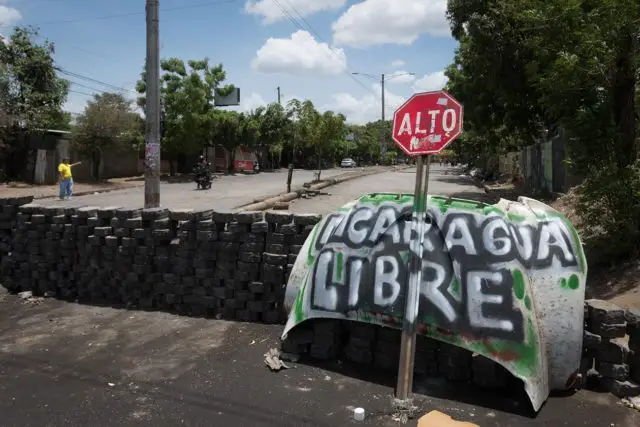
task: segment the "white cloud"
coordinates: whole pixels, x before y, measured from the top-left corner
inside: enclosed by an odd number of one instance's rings
[[[332,102],[324,106],[323,109],[341,113],[345,115],[349,123],[359,124],[363,124],[381,119],[381,95],[382,93],[380,84],[372,84],[373,93],[358,98],[348,93],[340,93],[333,95]],[[396,109],[405,102],[406,98],[395,94],[385,90],[385,118],[393,120],[393,115]]]
[[[256,1],[247,1],[245,4],[245,12],[251,14],[262,16],[264,24],[268,24],[283,20],[288,19],[284,12],[295,18],[299,16],[305,17],[320,12],[338,10],[342,8],[347,2],[347,0],[278,0],[277,2],[273,0],[260,0]]]
[[[409,72],[400,70],[390,74],[387,76],[389,83],[396,84],[405,84],[410,83],[415,81],[415,75],[410,74]]]
[[[336,75],[345,71],[347,67],[347,60],[343,49],[330,47],[327,43],[319,43],[308,31],[298,30],[287,39],[269,38],[257,52],[252,64],[254,70],[265,73],[302,74],[317,74]]]
[[[440,71],[426,74],[421,78],[417,79],[414,83],[413,88],[416,92],[429,91],[433,91],[442,89],[448,81],[448,79],[445,75],[444,71]]]
[[[403,67],[406,63],[405,61],[401,60],[396,60],[391,63],[391,65],[394,69],[395,68]]]
[[[11,26],[16,23],[22,19],[22,15],[17,9],[3,5],[0,5],[0,26],[5,27]],[[0,1],[1,4],[6,2]]]
[[[355,47],[364,47],[383,44],[411,45],[423,34],[429,34],[435,36],[450,36],[449,24],[446,18],[447,0],[365,0],[352,6],[332,24],[334,43]]]

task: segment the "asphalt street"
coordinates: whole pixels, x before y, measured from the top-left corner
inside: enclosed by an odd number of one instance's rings
[[[210,190],[196,190],[196,183],[161,183],[161,206],[167,208],[214,209],[221,211],[229,211],[238,206],[253,202],[257,198],[278,194],[286,191],[287,171],[277,171],[248,175],[222,176],[215,179]],[[137,187],[104,193],[79,196],[62,202],[55,198],[38,200],[37,203],[44,205],[60,205],[76,207],[87,206],[143,207],[144,202],[144,187]],[[307,170],[295,170],[292,182],[292,188],[302,186],[305,182],[313,181],[315,171]],[[327,178],[348,172],[350,170],[331,169],[322,171],[321,178]]]
[[[15,296],[3,295],[0,288],[0,426],[5,427],[75,427],[152,426],[157,427],[194,426],[293,426],[397,426],[390,416],[395,372],[382,372],[335,363],[317,366],[292,362],[288,370],[272,372],[265,366],[263,353],[277,346],[282,327],[182,317],[163,313],[130,311],[81,305],[52,300],[26,303]],[[571,395],[551,397],[536,416],[531,413],[523,393],[497,394],[437,379],[420,379],[415,383],[417,415],[436,409],[459,420],[473,422],[483,427],[497,426],[506,427],[557,426],[631,427],[640,425],[640,414],[623,406],[611,395],[584,391]],[[355,423],[352,419],[353,407],[364,407],[367,414],[365,422]]]
[[[6,294],[0,285],[0,427],[73,427],[152,426],[156,427],[193,426],[356,426],[398,426],[391,416],[395,372],[384,372],[342,363],[319,364],[291,363],[290,369],[272,373],[264,364],[264,353],[271,348],[278,348],[282,327],[192,318],[156,312],[130,311],[106,307],[87,306],[53,300],[21,301],[18,297]],[[586,426],[629,427],[640,425],[640,414],[623,406],[619,400],[609,394],[584,391],[551,397],[537,414],[532,414],[523,391],[498,394],[438,379],[420,378],[415,383],[417,415],[436,410],[453,416],[456,420],[473,422],[482,427]],[[212,192],[194,202],[192,184],[166,184],[165,199],[180,207],[232,207],[265,193],[277,193],[286,173],[222,178]],[[412,192],[416,171],[409,169],[360,178],[327,189],[332,195],[294,202],[291,206],[295,212],[328,212],[367,192]],[[429,193],[480,199],[483,193],[455,168],[433,166]],[[140,189],[77,198],[71,202],[83,205],[122,205],[128,201],[136,207],[142,196]],[[354,407],[364,407],[367,414],[365,422],[356,423],[351,419]],[[313,178],[299,173],[298,185]]]
[[[323,195],[308,199],[298,199],[290,204],[290,211],[298,213],[328,213],[353,200],[358,198],[364,194],[378,192],[406,193],[413,194],[415,185],[416,168],[410,168],[387,172],[356,179],[324,189],[330,195]],[[464,198],[477,199],[482,197],[484,191],[475,186],[471,178],[462,174],[461,168],[434,164],[430,166],[429,195],[443,195]]]

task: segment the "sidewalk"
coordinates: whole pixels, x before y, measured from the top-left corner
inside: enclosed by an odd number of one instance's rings
[[[16,197],[33,196],[37,199],[57,197],[59,189],[58,185],[38,185],[21,182],[0,183],[0,197]],[[144,180],[136,180],[129,177],[127,178],[119,178],[93,183],[82,183],[78,182],[74,183],[74,195],[77,196],[99,192],[111,191],[144,186]]]

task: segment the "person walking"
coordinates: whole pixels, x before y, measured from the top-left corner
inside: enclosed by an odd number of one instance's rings
[[[73,191],[73,186],[72,167],[77,165],[82,162],[77,162],[73,164],[69,164],[69,159],[64,157],[62,161],[58,167],[59,177],[59,194],[60,200],[71,199]]]

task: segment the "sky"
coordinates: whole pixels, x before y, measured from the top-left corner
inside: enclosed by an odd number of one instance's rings
[[[183,60],[209,58],[212,63],[222,63],[227,75],[226,82],[241,88],[241,106],[228,108],[245,111],[277,101],[277,87],[281,88],[282,103],[294,98],[311,100],[319,110],[331,110],[345,114],[349,122],[359,124],[381,119],[381,74],[385,74],[386,119],[391,119],[395,110],[413,93],[441,89],[447,81],[442,71],[451,63],[457,43],[452,37],[445,15],[447,0],[160,0],[160,58],[178,57]],[[77,76],[64,75],[73,82],[65,110],[80,114],[91,95],[103,91],[122,91],[125,96],[135,99],[134,88],[143,66],[146,52],[145,0],[0,0],[0,34],[8,35],[15,25],[32,25],[39,28],[41,42],[46,38],[56,44],[55,61],[59,67]]]

